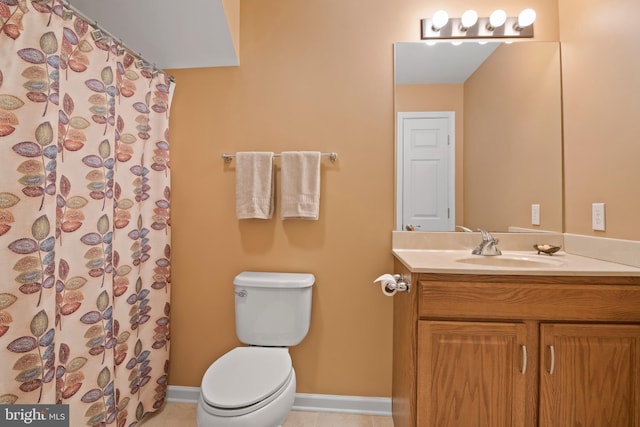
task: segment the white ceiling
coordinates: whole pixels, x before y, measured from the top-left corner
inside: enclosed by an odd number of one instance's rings
[[[441,42],[431,45],[421,42],[403,42],[395,44],[395,84],[456,84],[463,83],[492,52],[499,46],[500,42],[493,42],[482,44],[475,42],[465,42],[457,45],[447,42]]]
[[[121,41],[132,50],[138,53],[148,62],[154,64],[161,69],[227,66],[239,65],[239,60],[235,50],[221,0],[198,0],[176,1],[144,0],[68,0],[71,5]]]

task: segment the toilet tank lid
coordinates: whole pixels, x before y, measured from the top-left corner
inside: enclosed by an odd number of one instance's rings
[[[310,287],[315,283],[315,278],[313,274],[305,273],[262,272],[245,271],[237,275],[234,279],[233,283],[238,286],[253,287],[297,288],[303,288]]]

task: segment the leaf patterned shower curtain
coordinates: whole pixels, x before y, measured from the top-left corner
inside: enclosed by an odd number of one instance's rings
[[[93,425],[135,426],[139,420],[162,405],[166,394],[170,335],[170,184],[168,120],[172,91],[168,75],[136,66],[136,60],[108,37],[94,42],[91,26],[67,11],[59,1],[0,0],[0,404],[70,404],[70,426]]]

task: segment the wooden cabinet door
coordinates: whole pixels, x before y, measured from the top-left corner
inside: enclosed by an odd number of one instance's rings
[[[417,380],[418,412],[417,427],[524,427],[526,356],[526,329],[523,323],[494,323],[421,320],[419,324],[418,337],[418,376]]]
[[[540,412],[539,427],[640,427],[640,325],[615,325],[541,324],[541,355]]]

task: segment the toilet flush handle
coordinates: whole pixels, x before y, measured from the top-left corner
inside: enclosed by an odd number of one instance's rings
[[[234,293],[238,296],[242,298],[245,298],[247,295],[247,291],[243,289],[244,290],[238,291],[234,291]]]

